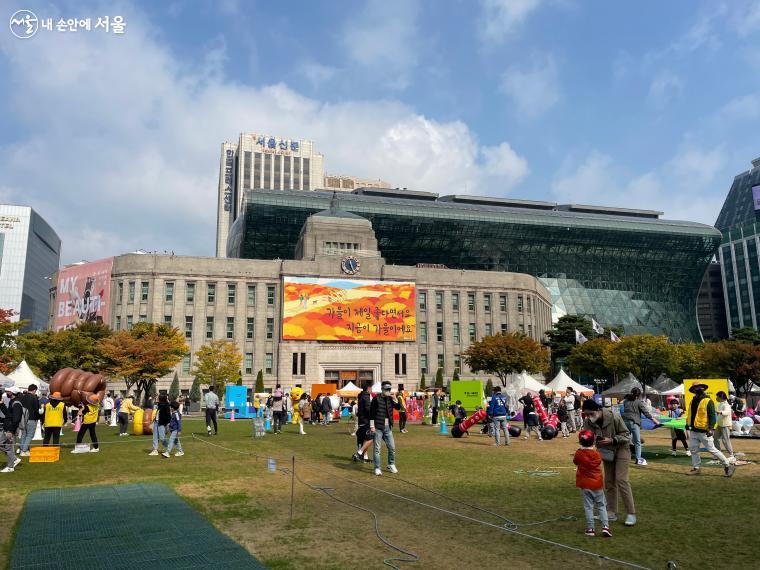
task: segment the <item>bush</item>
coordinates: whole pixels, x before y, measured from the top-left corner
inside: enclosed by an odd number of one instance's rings
[[[427,387],[426,384],[426,378],[424,373],[422,373],[421,379],[419,385],[419,390],[421,391],[425,391]]]
[[[193,402],[200,402],[201,398],[200,383],[199,378],[195,377],[190,392],[188,396],[189,400]]]
[[[180,392],[179,384],[179,380],[177,372],[175,371],[174,375],[168,394],[168,398],[170,402],[178,399]]]
[[[255,386],[255,392],[258,393],[263,393],[264,391],[263,371],[260,369],[257,374]]]

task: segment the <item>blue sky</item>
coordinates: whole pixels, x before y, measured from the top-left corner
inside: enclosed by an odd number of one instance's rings
[[[578,0],[385,0],[302,2],[214,1],[172,2],[50,2],[6,0],[0,3],[4,19],[21,7],[34,10],[40,18],[125,16],[127,33],[42,31],[29,40],[17,40],[4,25],[0,40],[0,200],[32,205],[52,223],[64,240],[64,261],[98,258],[138,248],[201,255],[213,254],[219,145],[246,130],[313,139],[325,157],[326,172],[376,177],[414,189],[661,209],[667,217],[713,223],[733,178],[760,154],[757,133],[760,120],[760,1],[582,2]]]

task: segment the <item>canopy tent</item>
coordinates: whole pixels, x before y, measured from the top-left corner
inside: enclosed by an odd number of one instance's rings
[[[665,391],[660,395],[667,396],[680,396],[684,395],[684,388],[683,384],[679,384],[681,385],[678,385],[674,388],[670,390]]]
[[[13,381],[15,386],[23,390],[27,389],[29,385],[34,384],[42,391],[47,390],[48,384],[36,376],[28,365],[24,359],[15,370],[8,375],[8,378]]]
[[[594,391],[576,382],[561,369],[552,381],[547,384],[545,388],[548,391],[564,394],[569,386],[577,393],[587,395],[593,395]]]
[[[652,386],[647,388],[647,392],[653,389],[661,394],[676,387],[677,387],[677,383],[672,380],[663,373],[652,383]]]
[[[610,396],[621,397],[630,393],[633,388],[637,387],[644,392],[644,388],[641,383],[632,373],[628,373],[628,375],[622,380],[602,393],[603,396]],[[651,387],[646,387],[646,395],[660,395],[659,391]]]
[[[529,392],[537,393],[542,389],[546,389],[546,386],[538,381],[527,373],[524,369],[521,373],[514,376],[511,380],[507,382],[507,392],[511,389],[518,393],[523,394]]]
[[[0,372],[0,386],[1,388],[10,387],[14,385],[14,381],[9,378]]]
[[[337,390],[337,394],[342,397],[354,397],[358,395],[362,390],[353,383],[349,381],[342,389]]]
[[[371,393],[374,394],[380,394],[382,391],[382,386],[380,381],[378,380],[372,385],[371,389]]]

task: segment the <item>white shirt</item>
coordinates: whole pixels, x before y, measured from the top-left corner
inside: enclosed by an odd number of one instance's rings
[[[114,408],[114,400],[110,397],[106,397],[103,402],[103,406],[104,410],[110,410]]]
[[[568,411],[574,411],[575,398],[574,394],[567,394],[564,398],[565,403],[566,401],[566,406]]]

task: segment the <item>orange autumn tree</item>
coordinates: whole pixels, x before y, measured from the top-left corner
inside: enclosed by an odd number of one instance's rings
[[[130,331],[119,331],[112,336],[101,340],[98,345],[104,361],[103,372],[123,378],[129,391],[135,385],[137,392],[149,393],[157,380],[171,372],[187,352],[188,348],[180,331],[167,325],[141,322],[136,324]]]
[[[547,371],[549,364],[549,351],[538,342],[520,332],[498,334],[486,337],[470,345],[462,354],[463,360],[474,373],[482,372],[497,376],[505,387],[507,378],[511,374],[521,372],[525,370],[530,373],[537,373]]]

